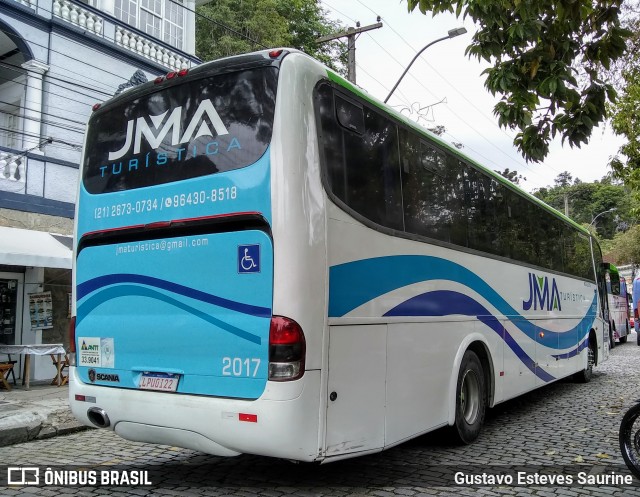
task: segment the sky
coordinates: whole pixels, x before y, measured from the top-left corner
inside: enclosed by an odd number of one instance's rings
[[[417,10],[408,14],[406,0],[321,0],[321,4],[331,18],[340,21],[344,26],[355,27],[358,21],[362,27],[376,23],[378,14],[384,27],[361,33],[356,39],[356,83],[374,97],[384,100],[415,54],[430,42],[447,35],[448,30],[464,26],[467,30],[466,34],[439,42],[427,48],[411,67],[389,100],[389,104],[426,126],[443,125],[447,131],[442,137],[446,142],[463,143],[462,152],[490,169],[503,171],[506,167],[516,171],[527,179],[521,182],[521,187],[528,191],[554,184],[554,179],[562,172],[567,171],[584,182],[599,180],[609,172],[608,162],[624,142],[622,138],[614,135],[608,125],[595,128],[588,144],[578,148],[563,145],[558,137],[551,143],[548,157],[541,163],[527,162],[513,145],[513,139],[518,132],[499,127],[492,108],[500,99],[491,95],[484,87],[485,76],[480,73],[489,66],[486,61],[480,62],[465,55],[465,51],[475,30],[472,20],[457,19],[453,14],[424,15]]]

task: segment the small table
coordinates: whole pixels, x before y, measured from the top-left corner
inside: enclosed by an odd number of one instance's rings
[[[62,354],[67,354],[62,344],[23,344],[19,345],[0,345],[0,353],[9,355],[14,354],[18,354],[25,355],[24,371],[23,373],[22,384],[25,385],[26,390],[30,390],[30,369],[31,355],[57,355],[57,375],[58,385],[60,387]]]

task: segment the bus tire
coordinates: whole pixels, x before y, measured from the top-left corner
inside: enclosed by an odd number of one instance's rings
[[[456,392],[455,415],[454,433],[461,443],[468,444],[472,442],[479,436],[484,420],[486,408],[486,392],[484,371],[481,361],[473,351],[467,350],[463,357],[458,376]]]
[[[620,343],[622,344],[627,343],[628,337],[628,336],[630,333],[630,326],[628,320],[626,323],[626,333],[624,337],[620,337]]]
[[[610,326],[609,340],[610,342],[610,349],[612,349],[615,347],[614,328],[611,324]]]
[[[593,366],[595,365],[596,353],[596,347],[595,340],[591,340],[591,336],[590,338],[588,348],[588,363],[586,368],[579,372],[574,375],[574,379],[578,382],[583,383],[589,383],[593,376]]]
[[[636,478],[640,479],[640,430],[637,422],[640,415],[640,404],[636,404],[625,414],[621,422],[619,430],[619,443],[621,452],[626,465]]]

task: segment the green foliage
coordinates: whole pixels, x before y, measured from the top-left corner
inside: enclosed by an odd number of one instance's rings
[[[569,217],[579,223],[590,225],[593,219],[599,214],[610,209],[615,208],[614,212],[603,214],[596,219],[594,225],[599,237],[605,239],[612,239],[618,230],[623,230],[635,223],[634,209],[638,204],[629,188],[622,185],[615,185],[605,178],[602,182],[584,183],[577,180],[571,185],[571,175],[564,171],[555,180],[555,186],[538,189],[533,194],[538,198],[561,212],[565,212],[565,196],[567,200],[569,209]]]
[[[607,255],[612,256],[616,264],[632,264],[637,267],[640,263],[640,224],[632,227],[627,231],[616,234],[610,244],[603,245],[603,249]]]
[[[206,61],[266,48],[283,47],[297,48],[326,64],[341,74],[345,74],[346,52],[340,42],[336,41],[318,44],[315,40],[319,37],[341,30],[340,24],[326,18],[325,12],[316,0],[214,0],[209,3],[197,8],[196,27],[196,55]]]
[[[611,107],[613,116],[611,122],[612,128],[616,134],[623,136],[628,140],[620,148],[617,156],[613,158],[610,165],[616,176],[622,179],[636,190],[640,190],[640,120],[638,114],[638,108],[640,108],[640,69],[632,69],[622,74],[625,82],[625,87],[618,101]]]
[[[465,52],[470,56],[485,60],[493,65],[484,71],[486,75],[485,86],[491,93],[501,95],[501,101],[493,108],[500,125],[512,129],[518,129],[514,144],[528,161],[540,162],[548,153],[550,140],[557,136],[570,145],[579,147],[588,141],[594,127],[603,122],[606,116],[606,103],[613,100],[616,94],[613,86],[600,80],[601,73],[624,54],[626,40],[632,33],[621,26],[619,14],[622,0],[604,0],[600,1],[578,0],[568,2],[549,0],[526,1],[520,0],[505,0],[490,2],[482,0],[408,0],[409,12],[417,7],[423,13],[455,12],[457,16],[472,17],[478,28]]]
[[[511,171],[509,168],[505,168],[503,171],[495,170],[494,171],[513,183],[519,185],[522,180],[526,181],[527,178],[525,177],[516,170]]]

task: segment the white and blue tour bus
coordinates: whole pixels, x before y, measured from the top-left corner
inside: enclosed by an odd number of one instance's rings
[[[246,453],[303,461],[326,462],[377,452],[444,426],[466,444],[478,437],[487,408],[571,375],[586,383],[609,352],[606,275],[616,282],[617,272],[602,261],[600,248],[588,231],[447,144],[303,53],[292,50],[274,50],[227,58],[161,77],[96,106],[88,124],[77,207],[72,334],[75,364],[71,369],[70,403],[75,416],[86,424],[110,429],[126,439],[184,447],[226,457]]]

